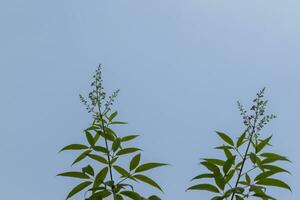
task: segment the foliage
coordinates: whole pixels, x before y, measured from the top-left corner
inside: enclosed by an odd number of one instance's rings
[[[70,198],[81,191],[85,190],[85,200],[98,200],[110,198],[117,200],[129,199],[138,200],[148,199],[151,200],[159,200],[160,198],[154,195],[146,198],[134,190],[134,185],[131,183],[142,182],[162,191],[161,187],[153,180],[143,173],[149,170],[166,165],[163,163],[141,163],[141,149],[127,145],[139,135],[132,135],[120,136],[113,130],[113,126],[127,124],[116,120],[118,114],[117,111],[112,112],[111,108],[118,94],[119,90],[115,92],[107,99],[102,85],[101,70],[101,65],[99,65],[91,85],[93,89],[89,96],[90,103],[80,94],[80,98],[89,113],[91,113],[93,120],[91,126],[84,130],[86,144],[71,144],[64,147],[61,151],[73,151],[80,152],[72,164],[77,165],[83,161],[88,159],[88,165],[83,167],[81,171],[69,171],[57,175],[60,176],[70,177],[82,180],[82,182],[73,188],[68,194],[66,199]],[[128,158],[128,156],[132,156],[126,167],[122,166],[118,163],[121,157]]]
[[[287,183],[273,176],[275,176],[281,173],[290,173],[285,169],[277,165],[280,162],[290,162],[287,158],[268,150],[271,146],[270,141],[272,136],[263,137],[262,133],[263,127],[276,117],[273,115],[266,115],[265,113],[267,102],[264,97],[265,88],[257,93],[256,97],[253,101],[253,105],[249,111],[246,111],[242,105],[238,102],[238,106],[242,116],[245,129],[238,139],[235,140],[225,133],[221,132],[216,132],[218,136],[222,139],[224,145],[215,147],[215,149],[222,151],[224,154],[225,159],[209,158],[204,158],[200,164],[206,168],[208,172],[196,176],[191,180],[199,180],[197,181],[208,180],[203,183],[194,185],[188,188],[188,190],[203,190],[208,191],[214,194],[211,200],[217,200],[232,199],[241,200],[246,199],[252,196],[265,200],[271,200],[276,199],[269,195],[267,190],[269,186],[277,187],[285,189],[292,190]],[[250,112],[253,114],[248,114]]]

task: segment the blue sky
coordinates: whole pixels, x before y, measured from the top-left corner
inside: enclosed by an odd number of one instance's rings
[[[269,109],[279,117],[266,128],[266,135],[273,134],[274,151],[287,155],[294,163],[287,168],[294,174],[283,178],[293,187],[293,193],[279,190],[271,190],[276,198],[296,200],[300,195],[300,191],[295,182],[300,179],[299,166],[299,106],[300,70],[298,65],[300,60],[300,16],[299,12],[300,2],[295,0],[253,0],[249,1],[233,0],[220,1],[212,0],[154,0],[150,1],[136,0],[88,0],[40,1],[0,0],[0,22],[1,26],[0,39],[0,89],[1,93],[0,114],[0,152],[1,162],[0,199],[11,200],[19,199],[32,200],[55,200],[64,199],[67,192],[76,182],[54,176],[59,172],[70,169],[70,163],[75,155],[69,154],[58,154],[58,150],[67,143],[83,141],[82,130],[89,125],[90,117],[85,111],[78,98],[79,93],[87,93],[92,74],[100,62],[104,65],[104,79],[107,90],[121,89],[116,105],[122,120],[128,121],[129,125],[123,128],[124,133],[137,133],[141,135],[136,144],[142,148],[145,161],[159,161],[171,163],[170,167],[154,171],[150,174],[163,186],[165,193],[162,197],[167,200],[182,199],[208,199],[210,194],[203,192],[184,192],[189,185],[189,179],[201,171],[197,163],[201,157],[216,155],[212,148],[220,143],[215,134],[214,130],[221,130],[238,137],[242,130],[242,124],[236,104],[237,99],[247,105],[260,88],[267,86],[267,97],[270,101]],[[150,187],[140,187],[141,191],[151,192]],[[74,200],[83,199],[80,195]]]

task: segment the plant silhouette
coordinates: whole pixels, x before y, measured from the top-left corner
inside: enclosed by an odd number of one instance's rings
[[[86,141],[85,144],[71,144],[64,147],[61,151],[73,151],[80,152],[78,156],[71,165],[80,164],[84,160],[88,159],[89,164],[83,167],[81,171],[71,171],[58,174],[58,176],[62,176],[74,178],[82,180],[82,182],[74,187],[69,193],[65,199],[69,199],[81,191],[85,191],[85,200],[99,200],[111,198],[115,200],[131,199],[136,200],[141,200],[145,199],[152,200],[159,200],[160,198],[155,195],[146,198],[136,191],[133,183],[142,182],[162,191],[161,187],[151,178],[144,174],[148,170],[166,165],[167,164],[154,162],[146,163],[141,163],[141,149],[128,145],[132,140],[136,139],[139,135],[129,135],[121,136],[114,131],[113,126],[122,125],[127,123],[116,120],[118,113],[112,111],[113,104],[118,94],[119,90],[115,91],[112,95],[107,98],[102,84],[101,65],[99,65],[94,76],[91,84],[92,90],[88,96],[89,102],[80,94],[80,99],[85,106],[88,112],[92,114],[93,119],[90,127],[86,128],[84,131]],[[127,163],[126,168],[117,163],[122,158],[127,159],[131,156]]]
[[[287,170],[277,165],[281,161],[286,162],[290,162],[287,158],[275,153],[270,150],[270,143],[272,136],[265,137],[265,133],[261,131],[271,120],[275,118],[274,114],[268,115],[265,114],[267,103],[268,101],[264,99],[265,88],[258,92],[249,111],[246,111],[242,105],[238,102],[238,106],[242,116],[245,129],[238,139],[234,140],[228,134],[221,132],[216,132],[219,137],[223,140],[223,145],[215,147],[215,149],[220,150],[224,153],[224,159],[210,158],[204,158],[200,164],[205,167],[208,171],[207,173],[199,174],[191,180],[206,181],[203,183],[194,185],[188,188],[188,190],[203,190],[208,191],[214,194],[211,200],[217,200],[232,199],[241,200],[246,199],[252,196],[265,200],[272,200],[276,199],[268,194],[267,188],[271,186],[291,190],[288,184],[281,180],[273,177],[280,173],[289,173]]]

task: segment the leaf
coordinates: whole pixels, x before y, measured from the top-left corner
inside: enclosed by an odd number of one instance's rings
[[[158,196],[154,195],[153,195],[149,197],[148,196],[148,200],[161,200]]]
[[[113,143],[112,145],[112,149],[114,153],[115,152],[122,146],[120,146],[121,142],[121,139],[120,138],[116,138]]]
[[[258,157],[253,153],[251,152],[250,154],[250,158],[251,162],[255,165]]]
[[[220,189],[223,190],[224,190],[224,189],[226,182],[225,184],[225,180],[221,173],[219,174],[215,174],[214,177],[215,182]]]
[[[86,138],[88,142],[91,146],[94,146],[94,138],[91,133],[90,134],[87,130],[86,132],[85,130]]]
[[[140,172],[148,170],[159,167],[167,165],[168,164],[160,163],[145,163],[147,164],[143,164],[138,167],[135,171],[136,172]]]
[[[117,200],[124,200],[124,199],[121,195],[117,194],[114,196],[114,199]]]
[[[141,151],[140,150],[139,148],[135,148],[131,147],[133,148],[125,148],[120,150],[115,154],[118,156],[127,154],[132,153],[137,151]]]
[[[292,174],[290,172],[280,167],[272,165],[262,165],[264,169],[269,169],[267,170],[275,171],[279,173],[281,172],[285,172],[289,174]]]
[[[260,152],[267,144],[269,144],[270,139],[271,141],[272,136],[271,136],[267,138],[261,142],[256,146],[256,153]]]
[[[109,128],[105,127],[105,132],[101,132],[101,136],[108,140],[113,142],[114,141],[116,137],[116,133]]]
[[[107,190],[102,190],[104,191],[97,192],[91,195],[87,200],[102,200],[107,197],[111,195],[111,192]]]
[[[214,178],[214,174],[210,174],[206,173],[207,174],[201,174],[197,176],[196,176],[193,178],[191,179],[193,180],[207,178]]]
[[[82,169],[83,172],[88,174],[92,176],[94,176],[94,169],[89,165],[83,168]]]
[[[110,115],[108,119],[109,119],[110,122],[117,116],[118,112],[116,111]]]
[[[125,177],[129,176],[130,174],[128,171],[121,167],[117,165],[114,165],[113,168],[120,174]]]
[[[249,175],[248,174],[247,172],[245,176],[247,184],[250,185],[251,181],[251,179]]]
[[[123,191],[119,193],[130,198],[134,200],[142,200],[141,196],[137,193],[132,191]]]
[[[213,185],[209,184],[197,184],[199,185],[195,185],[188,188],[187,190],[204,190],[216,193],[220,193],[219,192],[218,188]]]
[[[60,153],[61,151],[70,150],[79,150],[88,149],[89,147],[85,145],[79,144],[73,144],[66,146],[62,149],[61,148]]]
[[[117,125],[120,124],[118,125],[123,124],[129,124],[126,122],[114,121],[116,122],[111,122],[111,124]]]
[[[141,156],[141,154],[137,154],[137,155],[133,157],[130,163],[130,168],[129,166],[130,171],[131,171],[136,168],[139,164]]]
[[[148,177],[144,175],[138,174],[137,174],[133,176],[135,178],[152,186],[158,189],[163,192],[163,190],[161,188],[155,181]]]
[[[84,158],[88,156],[88,154],[93,150],[88,149],[90,150],[85,151],[77,157],[73,163],[71,164],[73,165],[79,162],[84,159]]]
[[[91,184],[93,183],[91,181],[87,181],[82,183],[81,183],[73,188],[68,195],[66,199],[68,199],[73,196],[87,187]]]
[[[202,165],[206,167],[206,168],[214,173],[214,175],[219,175],[220,173],[220,172],[219,168],[215,165],[206,161],[204,161],[200,163],[202,164]]]
[[[95,146],[92,148],[96,151],[101,152],[105,154],[109,153],[107,152],[109,151],[105,148],[101,146]]]
[[[227,173],[231,168],[235,161],[236,156],[233,156],[227,160],[223,166],[223,170],[224,174],[228,174]]]
[[[266,179],[262,179],[256,182],[256,184],[263,185],[278,187],[290,190],[291,192],[291,189],[287,184],[280,180],[271,178],[264,178]]]
[[[240,197],[242,196],[235,195],[236,200],[244,200],[244,198]]]
[[[82,172],[65,172],[57,175],[58,176],[72,177],[76,178],[85,179],[89,179],[90,177]]]
[[[265,161],[261,163],[265,163],[277,161],[279,160],[291,162],[290,160],[285,157],[278,154],[272,153],[267,153],[269,152],[260,154],[261,156],[266,158],[268,159],[265,159]]]
[[[223,150],[227,158],[228,159],[232,157],[233,156],[230,150],[229,149],[225,149]]]
[[[108,164],[108,161],[103,157],[98,155],[92,154],[87,155],[94,160],[98,161],[99,162],[104,164]]]
[[[217,132],[219,131],[215,132],[227,143],[232,146],[234,146],[233,140],[226,134],[222,132]]]
[[[263,172],[257,175],[254,180],[257,181],[263,179],[264,179],[273,175],[277,173],[278,173],[280,172],[270,171],[265,171],[267,172]]]
[[[213,163],[213,164],[223,166],[225,163],[225,161],[218,159],[208,159],[204,158],[206,159],[202,159],[208,162]]]
[[[235,169],[231,170],[226,174],[225,179],[225,184],[227,184],[232,178],[234,176],[235,170],[233,170]]]
[[[239,148],[244,142],[244,141],[246,134],[247,131],[245,131],[239,138],[236,144],[236,147]]]
[[[138,137],[140,135],[130,135],[123,137],[121,140],[121,142],[127,142],[134,139]]]
[[[119,157],[114,157],[112,158],[110,164],[111,162],[111,165],[115,163]]]
[[[99,186],[105,179],[107,175],[108,171],[108,167],[103,168],[98,174],[97,174],[95,179],[94,186],[95,187]]]

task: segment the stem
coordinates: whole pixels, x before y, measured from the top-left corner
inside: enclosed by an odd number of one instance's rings
[[[109,171],[110,177],[112,184],[111,188],[112,190],[114,200],[116,199],[115,191],[114,188],[115,188],[114,183],[112,171],[111,161],[108,145],[106,133],[104,124],[103,119],[103,117],[101,111],[101,107],[98,91],[98,89],[100,88],[96,87],[97,95],[97,101],[99,114],[97,115],[100,117],[102,129],[104,135],[105,143],[107,151],[107,156]]]
[[[251,145],[252,138],[255,133],[256,124],[258,117],[258,112],[256,109],[254,121],[252,128],[252,132],[251,130],[249,141],[247,147],[247,148],[243,157],[241,168],[239,172],[237,180],[235,185],[234,190],[231,197],[231,200],[233,200],[235,195],[236,191],[237,188],[241,177],[242,177],[242,173],[245,163],[245,162],[247,158],[248,152],[250,148],[250,143]],[[258,108],[258,105],[257,106]]]
[[[257,168],[257,166],[256,166],[252,168],[242,174],[241,173],[241,177],[250,172]]]

